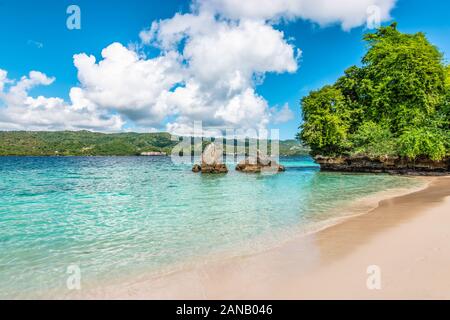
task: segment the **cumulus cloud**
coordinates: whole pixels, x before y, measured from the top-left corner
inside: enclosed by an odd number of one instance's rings
[[[270,106],[266,99],[257,92],[257,87],[268,73],[292,73],[297,71],[301,51],[293,45],[277,27],[279,21],[299,19],[309,20],[322,26],[338,24],[347,30],[364,24],[370,7],[377,6],[380,20],[388,19],[396,0],[194,0],[189,13],[176,13],[172,18],[152,22],[149,28],[140,32],[141,45],[128,48],[119,43],[113,43],[102,51],[100,59],[85,53],[75,54],[73,61],[78,73],[79,86],[71,88],[69,103],[58,97],[29,96],[33,87],[51,85],[55,79],[35,70],[18,81],[8,79],[6,71],[0,69],[0,129],[89,129],[112,131],[134,128],[138,131],[160,129],[165,124],[167,130],[174,132],[192,132],[193,121],[203,121],[204,125],[215,128],[220,132],[225,128],[254,129],[264,128],[271,122],[277,124],[291,120],[294,115],[287,104],[280,108]],[[147,58],[139,50],[146,45],[160,50],[156,57]]]
[[[141,58],[136,52],[126,48],[118,43],[113,43],[102,51],[102,60],[96,63],[96,57],[83,54],[74,55],[74,63],[78,71],[78,78],[81,85],[80,89],[84,98],[102,109],[118,112],[126,118],[139,124],[144,123],[150,125],[159,124],[168,114],[172,113],[171,106],[164,102],[164,95],[176,84],[183,80],[183,68],[179,61],[179,55],[175,52],[170,52],[153,59],[146,60]]]
[[[167,125],[168,130],[183,128],[184,131],[191,130],[189,123],[195,120],[203,120],[206,126],[226,127],[263,128],[271,121],[277,124],[292,120],[293,114],[286,103],[280,110],[270,107],[265,99],[256,92],[257,85],[263,81],[265,73],[297,72],[298,60],[301,52],[285,39],[284,34],[275,27],[277,20],[306,19],[322,25],[340,24],[345,30],[365,24],[369,7],[378,6],[381,20],[388,19],[396,0],[245,0],[196,0],[191,13],[183,14],[177,13],[172,18],[153,22],[150,27],[140,33],[142,43],[160,48],[164,52],[178,51],[186,64],[184,84],[166,95],[166,103],[176,110],[176,118]]]
[[[8,80],[7,77],[7,71],[0,69],[0,98],[3,91],[4,87],[6,84]]]
[[[282,18],[289,19],[301,19],[308,20],[323,26],[331,24],[339,24],[346,30],[362,25],[366,22],[368,8],[375,6],[379,8],[381,22],[390,18],[390,12],[395,6],[396,0],[248,0],[244,1],[238,0],[196,0],[196,7],[201,11],[206,11],[221,15],[227,18],[240,20],[245,19],[268,20],[275,21]]]
[[[298,67],[297,62],[300,52],[287,42],[283,33],[263,21],[244,20],[240,21],[232,21],[220,19],[213,13],[200,11],[196,14],[177,14],[172,18],[153,23],[147,31],[141,32],[141,38],[145,43],[157,46],[165,52],[171,52],[181,47],[180,53],[186,65],[184,83],[165,96],[167,104],[174,110],[177,117],[175,121],[168,124],[169,129],[189,126],[189,121],[202,120],[206,126],[222,127],[263,128],[269,123],[270,112],[267,101],[256,93],[255,87],[263,78],[266,73],[295,72]]]
[[[33,97],[29,95],[29,91],[36,86],[49,85],[53,83],[55,79],[36,71],[31,71],[28,76],[23,76],[18,82],[7,78],[7,72],[0,69],[0,100],[4,105],[0,110],[0,129],[5,130],[51,130],[74,129],[88,129],[108,131],[116,131],[121,129],[124,123],[118,116],[103,114],[91,105],[83,103],[75,88],[71,92],[72,104],[67,104],[63,99],[55,97],[48,98],[43,96]]]

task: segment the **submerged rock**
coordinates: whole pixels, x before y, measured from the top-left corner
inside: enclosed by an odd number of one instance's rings
[[[256,157],[249,157],[239,163],[236,168],[237,171],[252,173],[269,172],[285,172],[285,167],[279,164],[268,156],[263,154],[258,150]]]
[[[195,164],[192,170],[193,172],[212,173],[214,174],[219,173],[227,173],[228,169],[226,165],[222,162],[223,154],[223,148],[220,146],[212,143],[207,146],[204,151],[202,155],[202,161],[201,165]]]

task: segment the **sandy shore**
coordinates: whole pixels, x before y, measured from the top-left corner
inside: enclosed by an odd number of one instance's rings
[[[406,195],[382,201],[376,209],[316,233],[298,238],[263,253],[234,259],[218,263],[210,263],[155,279],[143,279],[119,288],[102,289],[103,294],[95,293],[90,297],[101,298],[166,299],[450,299],[450,177],[433,178],[426,189]],[[369,278],[380,284],[380,289],[368,289],[367,282]],[[376,266],[371,269],[374,273],[368,274],[369,266]]]

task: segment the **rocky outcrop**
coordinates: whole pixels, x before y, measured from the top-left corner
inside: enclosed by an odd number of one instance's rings
[[[321,165],[321,170],[326,171],[349,172],[374,173],[384,173],[410,175],[450,175],[450,157],[441,161],[434,161],[425,158],[413,160],[399,157],[383,157],[373,158],[364,156],[346,157],[329,157],[317,156],[315,159],[317,163]]]
[[[223,156],[223,150],[221,146],[212,143],[207,146],[203,152],[202,157],[201,165],[196,164],[192,169],[193,172],[209,173],[216,174],[220,174],[227,173],[228,169],[226,165],[222,162]]]
[[[254,173],[267,172],[285,172],[285,167],[279,164],[266,155],[263,155],[258,149],[256,157],[249,157],[242,161],[237,165],[236,170],[242,172]]]
[[[201,166],[201,173],[219,174],[223,174],[228,173],[228,169],[226,165],[224,164],[217,164],[213,165]],[[193,171],[195,172],[194,169]]]

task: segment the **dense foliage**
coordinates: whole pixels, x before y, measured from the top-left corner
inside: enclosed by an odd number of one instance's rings
[[[312,150],[313,154],[332,156],[338,155],[399,156],[411,158],[426,157],[437,161],[447,156],[450,152],[450,66],[445,66],[442,55],[436,47],[430,44],[423,33],[411,34],[404,34],[398,31],[396,24],[386,27],[382,27],[375,32],[365,35],[364,39],[368,45],[368,50],[362,61],[362,67],[353,66],[345,71],[345,75],[334,84],[312,92],[301,100],[304,120],[299,136]]]
[[[173,148],[178,142],[171,140],[170,134],[166,133],[128,133],[106,134],[86,131],[36,132],[15,131],[17,132],[0,132],[0,156],[56,156],[126,156],[139,155],[144,152],[155,151],[170,154]],[[306,154],[310,151],[304,147],[297,140],[286,140],[279,143],[279,151],[281,155],[293,155]]]
[[[0,132],[0,155],[34,155],[38,156],[59,155],[73,155],[82,156],[105,155],[138,155],[143,152],[154,151],[169,151],[177,143],[170,140],[170,134],[160,133],[150,133],[146,134],[132,133],[105,134],[86,131],[72,132],[73,131],[51,132],[32,132],[19,131],[15,132]]]

